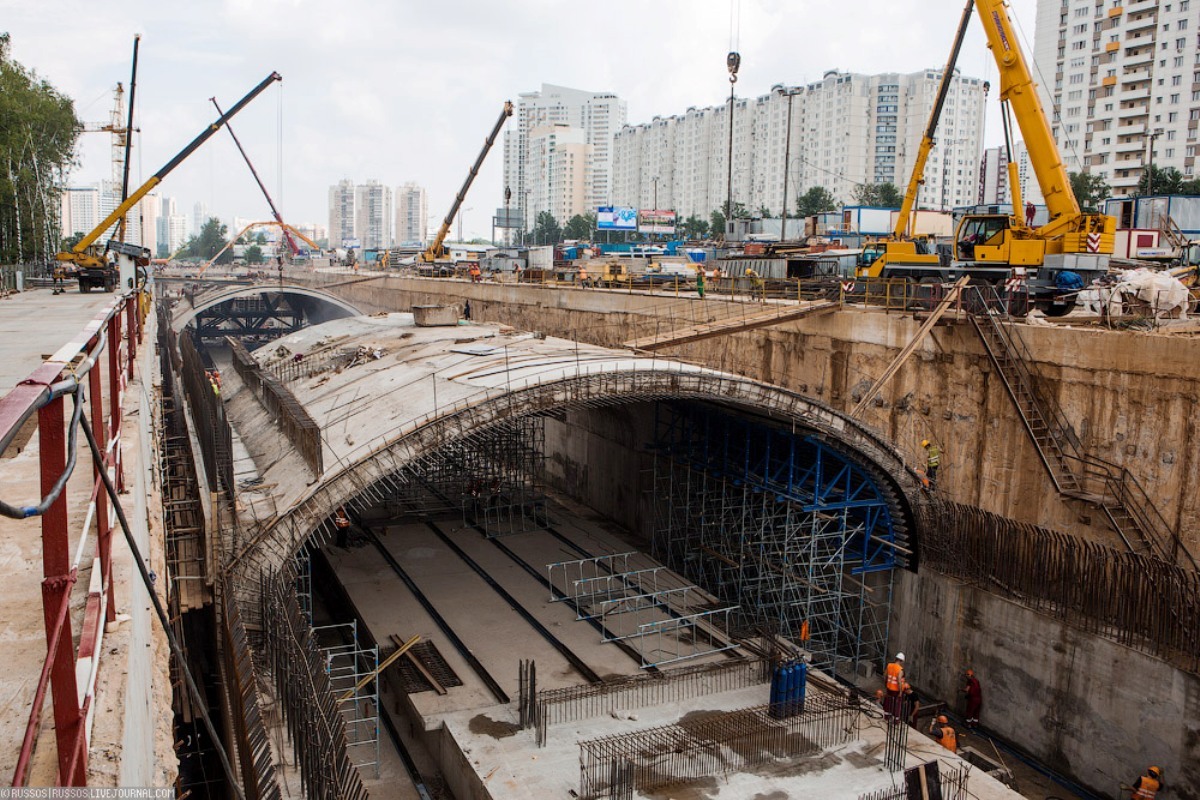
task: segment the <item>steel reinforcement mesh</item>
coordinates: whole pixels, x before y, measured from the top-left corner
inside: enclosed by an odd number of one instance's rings
[[[841,697],[811,690],[803,713],[781,719],[773,717],[768,706],[713,713],[698,712],[674,724],[580,742],[580,796],[584,798],[627,798],[638,792],[716,775],[724,775],[777,759],[805,757],[849,740],[854,735],[857,715]]]

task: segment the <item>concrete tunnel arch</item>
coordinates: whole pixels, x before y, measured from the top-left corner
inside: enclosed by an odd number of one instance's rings
[[[329,318],[361,316],[364,312],[339,297],[323,290],[297,285],[264,283],[251,285],[240,285],[203,298],[199,304],[189,308],[180,308],[172,319],[172,328],[177,332],[181,331],[191,324],[197,316],[203,312],[235,299],[244,298],[251,298],[266,294],[281,294],[306,298],[320,303],[337,313],[329,314]]]
[[[249,543],[236,553],[230,566],[237,576],[235,591],[241,601],[257,605],[260,576],[274,574],[310,540],[324,541],[332,532],[326,524],[335,507],[379,500],[379,487],[410,465],[447,444],[488,428],[528,416],[572,409],[621,405],[658,400],[704,401],[756,414],[823,436],[873,466],[887,479],[915,540],[915,507],[924,501],[919,476],[906,463],[898,450],[866,425],[812,398],[755,380],[659,359],[652,365],[561,377],[491,394],[483,401],[444,409],[438,414],[403,426],[398,433],[360,459],[323,474],[297,502],[248,537]]]

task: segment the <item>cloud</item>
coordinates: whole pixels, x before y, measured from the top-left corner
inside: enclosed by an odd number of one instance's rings
[[[107,118],[112,85],[128,80],[133,33],[143,33],[138,96],[141,153],[134,153],[134,174],[146,179],[216,117],[207,99],[214,94],[227,108],[274,69],[284,75],[284,85],[265,92],[234,120],[234,127],[270,190],[282,186],[282,210],[289,220],[325,223],[328,187],[342,178],[375,179],[392,186],[414,179],[429,189],[431,220],[443,217],[504,102],[545,82],[616,93],[628,102],[630,123],[724,102],[729,89],[724,57],[731,44],[730,0],[655,0],[618,4],[586,4],[564,0],[457,0],[381,2],[366,0],[198,0],[167,4],[154,0],[56,1],[0,0],[0,19],[13,38],[14,56],[77,100],[89,121]],[[909,72],[944,64],[962,8],[962,0],[857,0],[836,11],[816,0],[731,0],[741,11],[736,44],[744,59],[736,90],[739,96],[763,95],[776,83],[798,84],[818,79],[829,68],[860,72]],[[265,216],[266,205],[227,135],[222,131],[166,179],[160,190],[188,210],[200,199],[225,218]],[[497,143],[470,192],[467,232],[488,235],[490,209],[502,205],[502,150]],[[108,139],[102,134],[85,134],[75,179],[83,183],[110,176]],[[964,74],[994,79],[996,71],[976,20],[959,61]],[[1012,0],[1024,33],[1033,35],[1036,0]],[[990,108],[989,143],[998,143],[998,113]]]

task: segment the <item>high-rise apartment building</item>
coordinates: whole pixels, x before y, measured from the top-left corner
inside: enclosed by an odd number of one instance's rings
[[[930,69],[915,73],[868,75],[830,71],[819,81],[750,99],[735,99],[733,112],[732,201],[752,212],[780,213],[784,196],[784,176],[786,170],[789,213],[795,208],[796,197],[819,185],[843,202],[852,202],[856,185],[889,182],[905,188],[936,94],[942,70]],[[684,217],[695,215],[706,219],[712,211],[724,209],[729,195],[729,103],[625,127],[614,137],[613,204],[647,208],[651,205],[675,210]],[[976,203],[984,124],[985,84],[981,79],[956,75],[952,80],[918,202],[922,208],[946,209]]]
[[[328,196],[329,214],[328,234],[330,247],[336,248],[341,247],[357,238],[355,226],[355,187],[353,181],[348,179],[343,179],[336,185],[330,187]]]
[[[355,186],[355,228],[363,250],[386,248],[392,246],[392,194],[391,189],[375,180],[370,180],[365,184]]]
[[[203,201],[198,201],[193,205],[192,226],[191,233],[198,236],[204,225],[211,216],[209,209],[208,204]]]
[[[412,181],[396,187],[394,200],[395,210],[395,226],[394,235],[397,244],[410,243],[425,243],[428,229],[427,198],[425,189]]]
[[[153,254],[157,255],[157,234],[158,222],[161,212],[160,196],[156,193],[148,193],[138,204],[138,210],[141,216],[140,232],[142,245],[151,250]]]
[[[1064,163],[1069,171],[1086,171],[1104,178],[1116,196],[1133,192],[1150,161],[1158,168],[1174,167],[1189,178],[1195,177],[1195,159],[1200,112],[1200,43],[1195,30],[1200,22],[1192,13],[1189,0],[1038,0],[1034,58],[1041,96]]]
[[[1012,204],[1011,185],[1009,179],[1007,150],[1003,145],[986,149],[983,155],[980,172],[980,190],[978,201],[983,204]],[[1037,205],[1043,204],[1044,198],[1030,162],[1028,151],[1022,142],[1018,141],[1013,147],[1023,203],[1031,202]]]
[[[537,215],[546,210],[561,224],[596,207],[589,205],[594,148],[587,141],[586,131],[562,123],[535,127],[529,132],[526,165],[526,183],[529,190],[526,206],[531,225],[536,224]]]
[[[515,115],[515,129],[506,130],[504,141],[504,185],[499,193],[503,196],[504,187],[512,190],[512,201],[524,212],[526,228],[532,228],[533,216],[527,206],[535,189],[528,176],[530,136],[533,129],[551,125],[566,125],[583,132],[583,142],[592,148],[592,166],[584,187],[584,206],[589,209],[612,203],[613,138],[626,122],[627,105],[614,94],[590,92],[543,83],[541,90],[520,94]]]
[[[76,233],[89,233],[120,204],[119,185],[108,179],[87,186],[66,188],[61,197],[61,227],[64,238]],[[148,201],[142,201],[126,214],[126,242],[139,245],[143,243],[142,207]],[[116,230],[106,232],[102,236],[109,236]]]

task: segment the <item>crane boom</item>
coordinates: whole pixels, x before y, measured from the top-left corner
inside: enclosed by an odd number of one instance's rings
[[[924,171],[926,163],[936,142],[935,137],[941,114],[956,67],[957,60],[973,9],[974,0],[967,0],[958,27],[950,55],[943,71],[929,119],[921,142],[893,234],[893,238],[899,240],[907,235],[910,219],[920,186],[924,183]]]
[[[283,219],[267,189],[261,179],[233,129],[231,124],[226,124],[227,129],[267,202],[274,218],[279,224],[293,257],[300,251],[292,235],[286,226]],[[214,96],[210,100],[220,115],[223,113]]]
[[[210,124],[190,143],[140,187],[136,190],[110,213],[104,220],[69,251],[57,253],[56,259],[60,261],[67,261],[79,264],[88,263],[93,265],[99,261],[95,256],[89,256],[87,252],[97,239],[159,183],[176,167],[250,102],[275,81],[282,79],[278,72],[273,72],[216,121]]]
[[[986,34],[988,45],[998,66],[1000,85],[1000,100],[1009,104],[1015,117],[1052,221],[1061,218],[1074,220],[1080,216],[1080,209],[1037,91],[1033,78],[1018,42],[1003,0],[978,0],[979,15]]]
[[[140,35],[135,35],[133,49],[128,116],[125,128],[125,141],[121,195],[122,202],[128,197],[131,147],[132,141],[133,121],[135,106],[137,70]],[[119,222],[116,237],[118,241],[124,241],[126,226],[126,217],[122,216]]]
[[[443,246],[451,228],[454,219],[485,158],[492,147],[504,124],[513,112],[513,105],[511,101],[505,101],[503,109],[493,128],[444,220],[433,243],[421,254],[421,260],[426,263],[431,263],[444,254]]]

